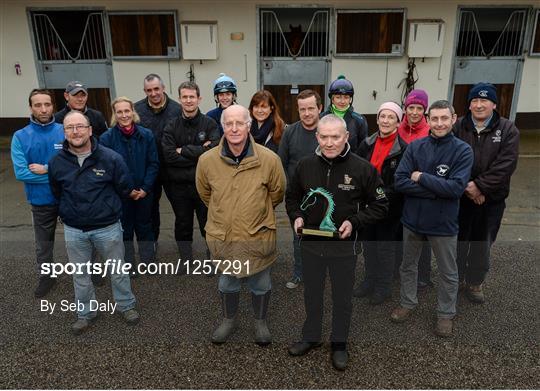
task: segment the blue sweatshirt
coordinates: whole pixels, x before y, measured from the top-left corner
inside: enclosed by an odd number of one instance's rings
[[[42,124],[36,121],[31,117],[30,122],[27,126],[15,132],[12,138],[11,149],[11,156],[16,179],[20,181],[24,182],[26,196],[29,203],[36,206],[51,205],[57,204],[57,201],[53,195],[49,186],[48,174],[36,174],[30,171],[29,165],[35,163],[44,165],[62,149],[62,144],[64,140],[64,131],[62,125],[54,122],[54,116],[48,124]]]
[[[412,142],[407,148],[395,174],[394,188],[405,195],[405,199],[401,221],[408,229],[420,234],[439,236],[453,236],[458,234],[458,222],[459,200],[463,193],[469,180],[473,159],[472,148],[467,144],[450,133],[443,137],[437,138],[432,135]],[[411,180],[411,174],[415,171],[422,172],[418,183]]]

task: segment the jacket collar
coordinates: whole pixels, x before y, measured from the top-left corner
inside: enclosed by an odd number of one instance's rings
[[[340,162],[345,160],[349,157],[351,148],[349,143],[347,141],[344,151],[334,159],[329,159],[323,155],[320,146],[317,146],[315,153],[318,157],[328,164],[332,164],[335,162]]]
[[[249,139],[250,141],[246,155],[239,164],[228,156],[227,155],[225,150],[224,143],[226,143],[226,140],[224,136],[222,137],[218,146],[219,150],[219,156],[226,164],[238,167],[237,172],[252,168],[260,165],[259,156],[255,146],[255,141],[253,137],[249,134]]]
[[[148,96],[145,100],[147,107],[156,114],[158,114],[165,110],[167,108],[170,99],[166,93],[164,93],[165,99],[165,101],[163,105],[158,108],[152,106],[149,101],[149,100]]]
[[[44,124],[39,122],[40,121],[36,121],[34,117],[31,114],[30,119],[30,123],[36,126],[43,128],[47,127],[54,124],[55,123],[55,119],[54,114],[51,118],[50,121]]]
[[[400,141],[402,140],[398,133],[395,138],[392,146],[386,159],[390,158],[402,152],[401,142]],[[365,139],[366,144],[371,148],[376,142],[379,134],[379,132],[378,131],[373,134]]]
[[[99,146],[99,143],[96,137],[95,136],[91,136],[90,138],[91,144],[91,155],[95,155],[94,154],[97,150]],[[76,156],[69,150],[69,144],[67,138],[63,143],[63,151],[64,151],[72,156]]]
[[[451,141],[454,137],[454,135],[452,131],[451,131],[446,135],[442,137],[436,137],[431,134],[431,129],[430,131],[429,140],[434,143],[446,143]]]
[[[497,128],[497,124],[499,123],[500,118],[500,114],[495,110],[494,110],[491,118],[487,126],[483,131],[482,129],[482,133],[485,133],[490,132]],[[470,110],[469,110],[465,116],[463,120],[464,121],[465,127],[468,131],[472,131],[476,133],[476,129],[472,118],[472,114]]]

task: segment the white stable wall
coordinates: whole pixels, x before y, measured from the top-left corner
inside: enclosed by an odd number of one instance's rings
[[[236,79],[239,88],[238,99],[241,104],[248,105],[251,95],[258,89],[257,40],[257,6],[275,7],[276,3],[267,0],[257,1],[244,0],[230,1],[183,1],[111,0],[88,0],[85,7],[104,7],[107,11],[120,10],[166,10],[177,9],[179,22],[185,20],[218,20],[219,38],[219,58],[215,61],[186,61],[182,60],[162,61],[113,60],[113,68],[116,94],[128,96],[135,100],[143,97],[142,78],[149,73],[161,74],[172,97],[177,97],[177,86],[186,79],[191,64],[203,98],[201,106],[204,112],[214,107],[212,88],[213,81],[221,71]],[[27,7],[73,7],[72,1],[36,0],[31,1],[1,0],[0,5],[0,117],[24,117],[28,115],[27,96],[30,90],[38,86],[38,81],[26,11]],[[417,59],[416,64],[419,77],[416,87],[426,89],[431,100],[449,98],[449,92],[456,21],[458,5],[509,5],[511,1],[488,0],[432,1],[343,1],[335,0],[321,3],[321,7],[347,8],[407,8],[407,19],[440,18],[446,22],[446,28],[443,54],[441,58]],[[331,80],[344,73],[354,84],[356,91],[354,105],[358,112],[373,114],[382,102],[389,100],[399,101],[401,94],[398,84],[406,75],[408,57],[387,59],[359,58],[352,59],[333,58],[331,66]],[[523,72],[517,112],[540,112],[540,58],[526,57]],[[244,32],[244,41],[232,41],[229,35],[233,32]],[[22,76],[16,76],[14,66],[17,61],[22,65]],[[294,5],[312,5],[313,1],[295,0]],[[538,5],[537,1],[520,1],[519,5]],[[377,91],[376,100],[372,96],[373,90]]]

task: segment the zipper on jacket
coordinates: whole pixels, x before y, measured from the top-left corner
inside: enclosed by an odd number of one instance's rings
[[[328,169],[327,170],[326,181],[326,185],[327,189],[329,189],[330,181],[330,177],[332,165],[333,164],[329,163],[330,165]]]

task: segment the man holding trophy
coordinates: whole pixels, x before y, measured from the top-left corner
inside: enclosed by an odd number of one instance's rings
[[[348,355],[346,348],[352,311],[352,296],[357,255],[356,249],[358,230],[385,217],[388,210],[388,202],[376,170],[369,162],[352,153],[348,140],[349,135],[344,120],[330,113],[320,120],[316,135],[319,146],[313,155],[304,158],[299,163],[286,194],[286,207],[288,215],[294,223],[294,229],[301,237],[302,266],[305,286],[304,299],[307,316],[302,331],[302,339],[289,347],[289,353],[294,356],[300,356],[321,345],[324,287],[327,269],[330,275],[333,305],[331,343],[333,366],[340,371],[347,367]]]

